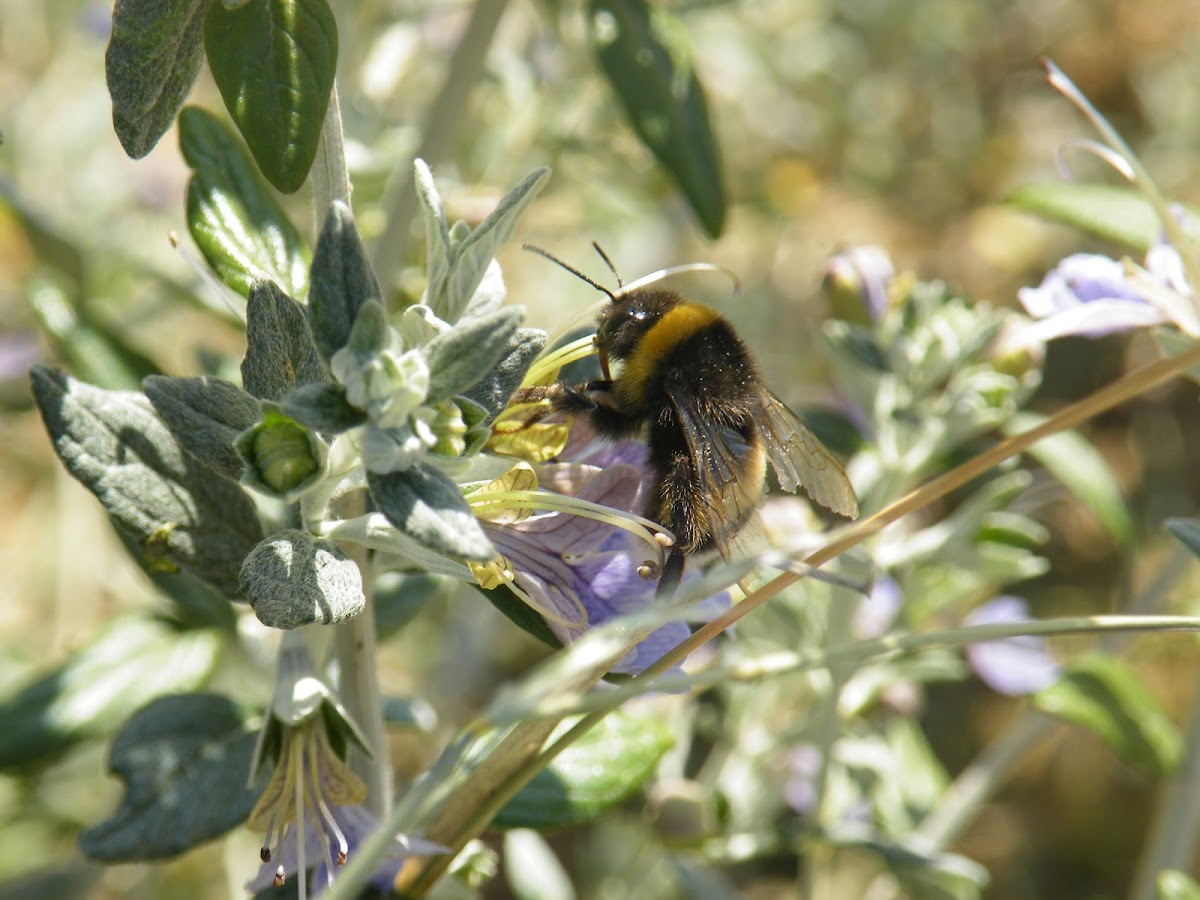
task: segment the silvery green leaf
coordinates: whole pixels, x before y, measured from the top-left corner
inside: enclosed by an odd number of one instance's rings
[[[327,434],[338,434],[364,423],[367,417],[363,411],[354,407],[347,401],[345,388],[341,385],[327,382],[318,384],[308,384],[288,394],[282,399],[281,406],[287,416],[308,428]]]
[[[381,301],[382,292],[368,261],[366,252],[349,208],[341,202],[333,202],[325,219],[314,253],[310,277],[310,290],[306,308],[316,345],[325,361],[346,344],[359,310],[368,300]]]
[[[176,439],[192,457],[215,472],[235,482],[240,480],[244,465],[234,445],[238,435],[257,421],[259,416],[259,403],[253,397],[230,382],[207,376],[184,378],[152,376],[144,380],[143,389],[158,415],[174,435]]]
[[[449,330],[451,326],[439,318],[428,306],[419,303],[406,308],[401,315],[398,329],[405,347],[417,347],[425,344],[434,337]]]
[[[486,376],[506,352],[523,316],[523,309],[519,307],[506,307],[489,314],[464,320],[451,330],[432,339],[424,348],[431,372],[427,398],[428,402],[435,403],[466,391]]]
[[[346,620],[361,612],[365,604],[361,575],[356,564],[335,545],[299,530],[289,530],[271,536],[260,543],[246,558],[240,573],[241,587],[260,621],[269,627],[289,629],[311,624],[332,624]]]
[[[392,343],[392,332],[382,303],[376,300],[368,300],[358,309],[344,346],[353,356],[362,359],[372,356],[388,348]]]
[[[498,360],[488,373],[462,394],[487,410],[489,420],[494,417],[502,410],[513,393],[520,386],[525,374],[546,343],[546,333],[538,329],[528,328],[519,328],[513,334]]]
[[[184,631],[160,619],[124,617],[109,623],[97,637],[63,662],[5,697],[0,706],[0,770],[48,761],[63,750],[83,740],[111,734],[138,708],[158,696],[197,689],[212,673],[227,638],[215,629],[192,629]]]
[[[501,307],[506,295],[506,289],[499,263],[494,258],[487,266],[482,279],[468,303],[462,318],[470,318],[487,314],[495,311]]]
[[[474,579],[467,567],[430,550],[400,530],[384,514],[376,512],[346,520],[340,520],[326,526],[322,534],[331,540],[356,543],[368,548],[393,555],[411,563],[424,572],[469,581]]]
[[[431,466],[420,464],[408,470],[384,474],[368,473],[368,486],[377,506],[394,525],[418,543],[437,553],[457,559],[485,562],[493,559],[494,549],[468,506],[457,485],[448,477]]]
[[[247,306],[247,351],[241,365],[243,385],[249,393],[261,399],[278,400],[287,393],[303,385],[326,382],[328,375],[317,351],[304,308],[271,281],[259,280],[251,284]]]
[[[31,371],[34,395],[58,455],[74,477],[95,495],[112,518],[140,544],[144,556],[165,565],[177,565],[231,597],[237,595],[237,572],[245,556],[263,536],[254,504],[239,486],[214,475],[185,453],[154,411],[148,399],[139,393],[103,390],[78,381],[57,370],[39,365]]]
[[[426,303],[445,321],[455,324],[462,317],[500,246],[507,240],[519,218],[536,197],[549,178],[550,170],[544,166],[536,169],[502,199],[493,211],[454,251],[445,283],[435,282],[431,271]]]
[[[80,847],[88,858],[106,863],[168,859],[235,828],[246,820],[263,788],[246,785],[256,736],[233,701],[221,695],[194,693],[160,697],[138,710],[127,720],[111,746],[108,769],[125,783],[126,792],[119,808],[105,821],[80,835]]]
[[[118,0],[113,11],[111,35],[105,57],[106,80],[113,107],[112,115],[114,128],[124,150],[131,158],[140,159],[150,151],[171,125],[200,72],[203,55],[202,24],[206,0]]]
[[[440,292],[449,274],[451,261],[451,248],[449,230],[441,198],[428,165],[421,159],[415,159],[414,164],[414,181],[424,218],[427,247],[427,296],[431,297]]]

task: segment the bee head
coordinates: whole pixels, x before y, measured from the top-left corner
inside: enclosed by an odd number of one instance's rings
[[[617,294],[603,310],[598,320],[596,342],[610,357],[619,360],[626,360],[633,354],[644,335],[671,309],[681,302],[681,296],[671,291],[636,290],[623,294]]]

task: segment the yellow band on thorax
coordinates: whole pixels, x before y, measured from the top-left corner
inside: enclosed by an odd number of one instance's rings
[[[700,304],[683,302],[671,309],[645,333],[633,354],[627,361],[620,379],[625,399],[639,404],[643,402],[646,382],[650,379],[663,356],[676,346],[719,319],[715,311]]]

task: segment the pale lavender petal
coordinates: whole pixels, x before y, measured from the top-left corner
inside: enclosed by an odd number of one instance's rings
[[[1045,640],[1037,636],[1027,635],[1001,640],[972,644],[967,647],[966,656],[971,667],[984,682],[998,692],[1014,696],[1032,693],[1054,683],[1060,675],[1060,667],[1048,653]],[[963,622],[967,625],[1019,622],[1029,620],[1027,604],[1022,598],[1011,596],[1000,596],[972,612]]]
[[[1155,307],[1144,301],[1136,300],[1102,299],[1069,308],[1035,322],[1023,329],[1021,333],[1022,340],[1049,340],[1053,338],[1071,335],[1093,338],[1113,333],[1162,323],[1166,320],[1162,313]]]

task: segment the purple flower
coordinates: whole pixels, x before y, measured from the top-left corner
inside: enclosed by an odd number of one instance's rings
[[[1047,651],[1044,639],[1030,635],[968,645],[966,653],[968,661],[978,676],[995,691],[1012,696],[1018,696],[1035,692],[1053,683],[1059,677],[1060,668]],[[963,622],[967,625],[975,625],[1020,622],[1029,620],[1027,603],[1019,597],[1005,595],[998,597],[970,613]]]
[[[827,261],[823,284],[826,292],[836,301],[852,300],[860,304],[870,322],[879,322],[889,306],[888,288],[896,273],[894,265],[886,251],[876,245],[853,246],[836,254]],[[854,315],[851,309],[837,309],[839,313],[852,320],[861,320],[861,315]]]
[[[903,602],[903,593],[897,581],[888,575],[876,580],[872,587],[870,593],[861,600],[854,619],[854,632],[861,639],[877,638],[887,633],[898,613]]]
[[[589,630],[622,615],[644,608],[653,602],[657,583],[640,576],[638,570],[662,551],[650,532],[631,511],[639,509],[646,448],[639,442],[628,441],[615,443],[574,440],[560,457],[570,462],[542,464],[533,469],[539,487],[547,491],[531,501],[527,513],[539,505],[552,511],[530,513],[510,522],[496,517],[493,506],[476,507],[484,529],[503,561],[499,566],[473,568],[484,587],[505,582],[546,620],[548,627],[567,646]],[[661,625],[611,669],[619,673],[639,673],[691,633],[685,621]],[[487,487],[470,497],[486,496]],[[519,509],[521,498],[509,502]]]
[[[336,870],[379,826],[378,820],[362,806],[333,806],[326,809],[318,828],[310,818],[304,818],[305,859],[319,861],[301,892],[301,897],[311,890],[309,896],[316,897],[329,888],[335,878]],[[248,891],[255,893],[285,883],[287,878],[296,876],[299,868],[299,848],[294,821],[283,835],[278,854],[263,863],[256,877],[246,885]],[[447,852],[447,848],[429,841],[398,835],[392,850],[380,863],[370,879],[371,884],[381,890],[390,891],[397,874],[409,856],[430,855]]]
[[[1148,300],[1144,292],[1130,283],[1123,263],[1097,254],[1076,254],[1063,259],[1045,278],[1038,288],[1023,288],[1018,291],[1018,298],[1029,314],[1038,321],[1026,331],[1024,337],[1045,340],[1066,335],[1076,335],[1093,338],[1124,330],[1162,323],[1167,319],[1160,310]]]

